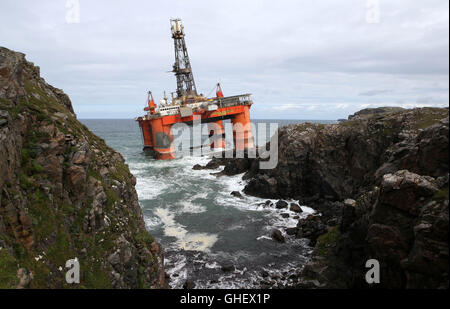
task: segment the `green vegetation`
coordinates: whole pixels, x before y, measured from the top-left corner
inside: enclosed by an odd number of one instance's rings
[[[134,234],[134,238],[135,242],[139,243],[144,245],[153,243],[154,241],[154,237],[145,230],[143,230],[139,232]]]
[[[441,120],[449,116],[449,112],[448,109],[436,108],[422,108],[414,111],[414,128],[417,129],[425,129],[437,123]]]
[[[447,185],[446,187],[435,193],[433,197],[433,200],[441,202],[447,200],[449,200],[449,188]]]
[[[8,289],[15,288],[18,283],[17,272],[18,268],[17,263],[14,257],[9,254],[7,250],[3,248],[4,249],[0,249],[0,289]]]
[[[42,166],[34,161],[33,161],[31,170],[33,174],[34,173],[42,173],[44,169],[43,168]]]
[[[322,256],[327,256],[327,253],[330,248],[336,245],[339,240],[341,239],[341,235],[338,226],[334,226],[329,229],[328,232],[318,237],[316,245],[316,249],[319,255]]]
[[[36,242],[41,242],[48,238],[52,233],[56,232],[57,224],[56,217],[52,207],[51,203],[45,194],[40,189],[36,189],[33,196],[29,197],[29,214],[34,218],[36,223],[33,227]]]
[[[348,121],[341,122],[340,125],[346,127],[355,128],[359,127],[361,123],[359,122],[361,121],[353,120],[346,120]]]

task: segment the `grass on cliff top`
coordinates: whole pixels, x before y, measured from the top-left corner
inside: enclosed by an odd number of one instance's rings
[[[414,129],[425,129],[437,123],[441,120],[449,116],[449,110],[442,108],[422,108],[414,110],[413,119],[414,123],[413,125]]]

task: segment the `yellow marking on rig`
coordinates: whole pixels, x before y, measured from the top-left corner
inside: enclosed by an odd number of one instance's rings
[[[224,110],[224,111],[215,112],[211,114],[212,117],[219,116],[223,116],[227,114],[227,111]]]

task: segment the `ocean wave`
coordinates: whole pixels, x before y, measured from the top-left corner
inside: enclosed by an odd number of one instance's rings
[[[166,191],[170,186],[167,182],[162,182],[160,178],[153,176],[146,175],[148,177],[137,177],[137,181],[135,186],[138,196],[140,200],[149,200],[154,199],[160,195],[166,192]]]

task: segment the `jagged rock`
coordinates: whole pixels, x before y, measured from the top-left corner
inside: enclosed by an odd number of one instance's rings
[[[76,119],[70,100],[66,94],[46,83],[39,73],[39,68],[25,60],[25,55],[0,47],[0,142],[0,247],[10,253],[13,265],[27,265],[27,269],[19,269],[19,287],[42,288],[62,288],[66,286],[64,273],[59,268],[64,259],[83,258],[84,265],[82,282],[72,287],[87,288],[165,288],[163,261],[163,252],[145,229],[145,225],[135,189],[136,178],[130,174],[122,156],[107,146],[104,141],[93,134]],[[11,269],[9,276],[15,276],[18,269]]]
[[[243,199],[241,198],[243,198],[242,194],[238,191],[233,191],[232,190],[231,195],[235,197]]]
[[[87,161],[86,152],[87,151],[79,150],[81,151],[77,151],[74,155],[72,161],[73,164],[84,165],[88,163]]]
[[[437,177],[442,175],[448,168],[448,109],[436,108],[425,108],[408,110],[383,108],[381,113],[367,112],[365,117],[356,117],[344,123],[327,125],[308,123],[292,124],[279,129],[278,165],[274,169],[266,170],[259,169],[258,158],[254,160],[244,177],[248,182],[243,193],[266,198],[289,198],[298,199],[308,206],[308,198],[316,199],[320,198],[335,201],[342,200],[367,190],[385,174],[404,169],[420,174]],[[426,128],[419,132],[420,127]]]
[[[120,251],[116,251],[108,257],[108,262],[114,267],[116,267],[120,262]]]
[[[327,232],[327,227],[322,221],[320,216],[310,215],[308,217],[299,221],[297,225],[297,233],[296,238],[306,238],[310,239],[310,246],[314,246],[318,237],[323,234]]]
[[[368,259],[375,258],[382,264],[380,277],[384,278],[378,286],[389,288],[448,288],[448,182],[444,183],[428,176],[422,176],[403,170],[384,175],[381,185],[360,196],[355,203],[344,202],[341,223],[339,227],[340,236],[336,238],[328,236],[329,246],[327,250],[316,246],[312,259],[304,268],[303,275],[318,280],[326,287],[369,287],[364,280],[364,264]]]
[[[183,285],[183,289],[194,289],[196,285],[194,284],[196,283],[190,280],[186,280],[186,281]]]
[[[298,231],[298,228],[294,227],[295,228],[286,228],[285,230],[287,235],[296,235]]]
[[[274,229],[271,233],[271,238],[276,241],[282,243],[286,242],[285,241],[285,239],[283,235],[280,230],[276,229]]]
[[[235,267],[233,263],[229,262],[225,263],[221,265],[221,270],[224,272],[230,272],[235,270]]]
[[[29,288],[30,284],[34,277],[33,278],[33,273],[29,272],[27,269],[23,268],[19,268],[17,271],[17,277],[19,278],[19,282],[16,288],[18,289],[22,289]]]
[[[199,164],[195,164],[192,169],[195,170],[201,170],[204,168]]]
[[[80,193],[84,190],[84,186],[86,178],[86,172],[84,168],[80,166],[74,165],[67,169],[67,175],[66,179],[70,190],[75,193]]]
[[[298,213],[299,213],[303,212],[301,208],[298,204],[292,203],[290,205],[290,210],[295,212]]]
[[[279,199],[275,205],[277,209],[283,209],[288,207],[288,203],[286,201],[280,200]]]

